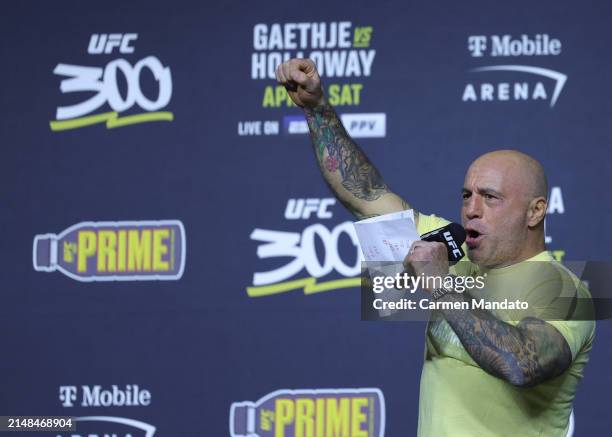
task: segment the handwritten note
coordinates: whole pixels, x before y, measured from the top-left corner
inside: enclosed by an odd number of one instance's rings
[[[363,254],[365,261],[396,261],[401,262],[405,258],[412,243],[420,238],[414,222],[414,216],[413,209],[399,212],[387,214],[359,221],[354,223],[355,229]]]

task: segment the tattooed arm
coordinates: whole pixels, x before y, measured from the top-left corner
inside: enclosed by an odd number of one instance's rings
[[[331,105],[325,102],[315,108],[305,108],[305,113],[309,128],[314,150],[322,175],[338,199],[353,213],[360,218],[408,209],[411,208],[403,199],[391,192],[381,175],[362,150],[349,136]]]
[[[296,104],[303,108],[309,128],[316,158],[323,176],[337,198],[358,218],[362,218],[409,209],[408,203],[390,191],[379,172],[360,148],[349,136],[331,105],[326,102],[322,92],[320,79],[313,61],[301,59],[294,59],[279,65],[276,72],[278,81],[285,86],[289,95]]]
[[[539,319],[531,317],[524,318],[515,326],[497,319],[487,310],[442,310],[443,315],[455,332],[466,350],[478,365],[489,373],[519,387],[531,387],[561,374],[569,367],[572,361],[571,351],[564,337],[551,325]],[[458,294],[448,294],[439,300],[458,302],[463,300],[465,296]]]
[[[533,317],[526,317],[515,326],[495,318],[491,313],[485,310],[470,308],[461,310],[461,305],[451,305],[451,309],[440,310],[470,356],[485,371],[518,387],[531,387],[561,374],[570,366],[572,359],[571,351],[564,337],[552,325]],[[415,276],[435,277],[442,278],[448,275],[449,267],[445,245],[439,242],[415,241],[404,261],[404,267],[413,269]],[[439,299],[445,303],[457,303],[468,302],[472,298],[466,293],[448,293]]]

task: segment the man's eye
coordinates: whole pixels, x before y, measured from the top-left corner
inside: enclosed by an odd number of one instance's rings
[[[463,193],[462,196],[463,199],[466,199],[470,197],[470,194],[468,193]]]
[[[490,194],[484,194],[485,199],[489,200],[494,199],[495,199],[495,196],[494,196]]]

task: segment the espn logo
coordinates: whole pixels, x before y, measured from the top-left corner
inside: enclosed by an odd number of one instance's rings
[[[386,136],[386,113],[363,113],[361,114],[343,114],[340,116],[343,124],[351,138],[382,138]]]
[[[307,134],[309,131],[307,123],[303,116],[299,115],[300,116],[287,116],[283,117],[283,128],[285,134]]]

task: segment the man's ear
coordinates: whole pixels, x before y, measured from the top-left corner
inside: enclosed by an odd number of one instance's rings
[[[543,197],[537,197],[532,199],[529,205],[527,212],[527,223],[529,227],[535,227],[542,223],[545,217],[547,209],[547,200]]]

